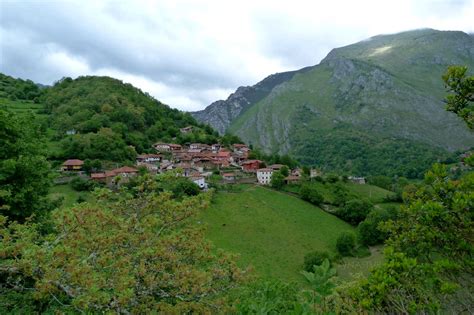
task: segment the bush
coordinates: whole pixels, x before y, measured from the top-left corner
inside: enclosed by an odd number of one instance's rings
[[[304,260],[304,270],[308,272],[313,272],[313,267],[314,265],[319,266],[322,264],[325,259],[327,259],[331,264],[331,256],[329,252],[325,251],[315,251],[309,253],[305,255]]]
[[[94,186],[94,182],[84,179],[80,177],[75,177],[75,178],[71,180],[70,184],[73,189],[77,191],[89,191],[93,190]]]
[[[324,201],[324,197],[320,194],[315,186],[308,184],[301,186],[300,193],[300,195],[302,199],[316,205],[320,205]]]
[[[345,232],[338,237],[336,244],[336,247],[339,253],[343,256],[351,256],[353,251],[355,247],[355,237],[353,233]]]
[[[199,186],[195,183],[187,179],[183,178],[176,181],[176,183],[171,187],[171,191],[172,191],[175,198],[180,198],[184,196],[194,196],[199,194],[200,190]]]
[[[284,183],[285,177],[280,171],[276,171],[272,174],[270,183],[272,188],[279,189],[280,189],[284,186],[285,182]]]
[[[339,176],[335,174],[328,174],[326,177],[326,181],[330,183],[337,183],[335,182],[339,181]]]
[[[353,225],[357,225],[364,220],[373,208],[373,205],[369,202],[365,200],[354,199],[349,201],[341,208],[336,212],[336,215],[345,221]]]
[[[395,219],[397,211],[395,207],[391,207],[390,209],[376,209],[372,210],[365,220],[359,224],[358,228],[359,236],[359,240],[363,245],[371,246],[383,243],[388,236],[387,233],[379,229],[379,224],[386,221],[390,219]]]

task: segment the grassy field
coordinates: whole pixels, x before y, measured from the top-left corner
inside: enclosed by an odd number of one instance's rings
[[[336,266],[337,274],[340,279],[344,281],[349,281],[354,279],[361,275],[363,276],[367,276],[372,268],[379,264],[383,261],[383,246],[377,246],[370,249],[371,255],[367,257],[360,258],[352,257],[344,257]]]
[[[207,225],[207,237],[218,247],[230,252],[240,254],[239,262],[243,266],[252,265],[258,275],[267,278],[277,278],[288,281],[302,281],[299,272],[302,268],[304,255],[313,250],[328,250],[335,253],[335,245],[337,237],[344,231],[354,231],[353,227],[346,223],[314,206],[295,197],[268,189],[256,186],[246,186],[244,190],[238,193],[221,192],[217,194],[211,207],[200,215],[199,221]]]
[[[54,199],[62,197],[64,198],[64,200],[61,206],[62,208],[66,208],[71,206],[75,204],[76,203],[79,196],[82,196],[86,201],[90,200],[90,193],[88,192],[78,192],[73,189],[70,185],[65,184],[63,185],[57,185],[53,186],[50,190],[50,197]]]
[[[375,204],[384,202],[384,198],[390,195],[393,195],[394,193],[379,187],[367,184],[363,184],[363,185],[351,183],[345,184],[349,191],[351,193],[360,197],[364,197],[370,201]]]

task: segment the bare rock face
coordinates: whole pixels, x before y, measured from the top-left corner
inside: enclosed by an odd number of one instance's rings
[[[211,104],[203,110],[195,112],[191,112],[191,115],[199,121],[210,125],[221,134],[224,134],[227,129],[234,120],[249,108],[264,98],[276,87],[281,84],[290,80],[295,74],[309,71],[311,67],[300,69],[301,70],[273,74],[253,86],[240,87],[225,100],[219,100]]]

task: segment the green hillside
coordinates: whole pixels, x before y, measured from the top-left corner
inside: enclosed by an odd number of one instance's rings
[[[0,105],[18,113],[32,112],[36,115],[41,115],[45,120],[45,128],[48,128],[50,154],[53,159],[62,159],[71,158],[108,160],[119,162],[134,160],[136,154],[148,151],[154,142],[161,141],[180,143],[191,142],[214,143],[218,138],[218,134],[208,126],[197,122],[191,115],[171,108],[131,85],[109,77],[86,76],[75,79],[65,78],[57,82],[54,86],[41,89],[32,82],[13,78],[0,73]],[[182,134],[179,128],[194,126],[191,133]]]
[[[453,152],[474,146],[474,136],[455,115],[445,111],[443,101],[445,92],[441,77],[449,65],[456,64],[466,65],[474,70],[474,38],[462,32],[444,32],[427,29],[407,32],[398,34],[377,36],[355,44],[335,49],[319,64],[302,73],[295,74],[291,79],[276,86],[268,95],[251,106],[231,123],[227,130],[238,135],[245,141],[270,152],[289,153],[305,164],[316,165],[322,169],[365,175],[383,174],[393,176],[419,177],[433,162],[447,158]]]
[[[245,186],[244,191],[237,193],[218,192],[210,208],[205,210],[200,216],[199,221],[207,226],[207,235],[217,247],[240,255],[239,262],[244,266],[251,264],[255,269],[256,274],[268,278],[301,281],[299,272],[302,268],[304,255],[311,251],[318,250],[328,250],[335,253],[336,239],[342,231],[355,231],[353,227],[341,220],[302,200],[280,192],[257,186]]]

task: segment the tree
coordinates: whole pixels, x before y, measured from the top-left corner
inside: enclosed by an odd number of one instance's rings
[[[344,206],[337,210],[336,215],[345,221],[353,225],[357,225],[366,218],[374,206],[369,202],[365,200],[354,199],[346,202]]]
[[[343,232],[338,238],[336,243],[336,247],[339,253],[343,256],[348,256],[352,255],[354,249],[356,244],[354,234],[349,232]]]
[[[56,233],[42,236],[38,233],[36,225],[29,222],[22,225],[14,223],[7,224],[5,218],[0,216],[0,252],[2,259],[0,263],[0,298],[5,312],[23,307],[19,300],[25,301],[25,308],[18,313],[53,313],[54,308],[60,313],[80,312],[85,313],[205,313],[226,312],[226,305],[223,299],[228,291],[239,286],[244,275],[229,256],[221,252],[214,252],[204,237],[203,231],[195,226],[193,217],[210,203],[210,195],[203,194],[178,201],[172,199],[170,193],[141,193],[136,197],[126,194],[116,195],[105,189],[97,192],[97,200],[94,204],[83,203],[72,209],[63,209],[53,212],[53,223]]]
[[[289,176],[289,170],[288,166],[284,165],[280,170],[281,174],[285,177]]]
[[[318,205],[322,204],[324,202],[324,198],[322,194],[320,193],[319,192],[316,186],[309,183],[305,184],[304,183],[300,189],[300,195],[302,199],[308,201],[313,204]]]
[[[285,177],[280,171],[276,171],[272,174],[270,183],[272,187],[276,189],[280,189],[284,186],[285,182]]]
[[[391,235],[386,242],[385,262],[374,270],[367,279],[355,284],[347,293],[354,303],[363,309],[383,313],[461,313],[467,309],[471,309],[474,304],[473,264],[474,248],[472,233],[474,226],[472,211],[474,203],[474,173],[470,172],[458,180],[449,179],[446,165],[435,164],[431,170],[426,173],[424,183],[413,193],[404,195],[406,204],[402,206],[396,219],[390,220],[383,224],[383,229]]]
[[[0,109],[0,213],[5,215],[14,220],[18,220],[22,221],[33,214],[41,216],[49,209],[50,205],[47,196],[51,184],[50,167],[45,157],[43,138],[40,128],[35,122],[33,116],[22,115],[21,117],[16,115],[11,112]]]
[[[359,237],[360,242],[365,245],[370,246],[383,243],[388,237],[388,232],[380,230],[380,224],[389,220],[396,218],[397,209],[393,207],[389,209],[379,208],[373,209],[366,218],[365,220],[360,223],[358,227]]]
[[[446,96],[446,109],[456,114],[464,120],[470,129],[474,129],[474,76],[468,76],[467,74],[468,68],[464,66],[450,66],[442,77],[447,91],[451,93]]]

